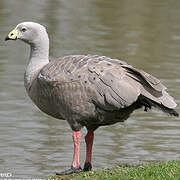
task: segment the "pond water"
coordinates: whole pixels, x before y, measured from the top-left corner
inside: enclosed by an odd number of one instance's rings
[[[4,39],[7,34],[14,26],[23,21],[34,21],[42,24],[47,27],[50,38],[50,56],[55,57],[73,54],[95,54],[104,55],[124,60],[136,67],[156,76],[168,87],[168,92],[175,98],[178,105],[176,109],[180,112],[180,25],[180,1],[148,0],[117,0],[113,1],[93,0],[71,0],[67,1],[63,0],[30,0],[26,1],[22,0],[1,0],[0,3],[0,173],[12,173],[13,177],[26,178],[44,178],[54,174],[57,171],[63,170],[70,167],[72,159],[73,147],[71,130],[66,122],[54,119],[39,111],[31,101],[25,91],[23,84],[23,76],[24,70],[29,54],[29,47],[23,43],[18,41],[14,42],[5,42]],[[114,167],[119,164],[135,164],[139,163],[164,160],[166,161],[180,158],[180,118],[172,118],[158,111],[153,110],[146,113],[142,110],[138,110],[124,123],[116,124],[112,126],[99,128],[95,133],[95,139],[93,151],[93,167],[95,170],[109,167]],[[83,165],[85,157],[85,144],[82,138],[81,149],[81,164]],[[84,136],[86,132],[84,128],[82,132]]]

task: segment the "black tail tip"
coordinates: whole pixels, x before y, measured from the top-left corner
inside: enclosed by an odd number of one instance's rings
[[[172,116],[179,117],[179,115],[176,111],[172,110],[173,111],[169,114]]]

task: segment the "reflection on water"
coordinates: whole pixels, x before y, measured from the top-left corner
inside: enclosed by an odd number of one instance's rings
[[[128,0],[124,1],[85,1],[81,0],[73,1],[53,0],[31,1],[16,0],[12,1],[0,0],[0,21],[1,25],[0,32],[0,111],[0,172],[11,172],[14,177],[29,177],[40,178],[50,176],[56,171],[64,169],[71,165],[73,146],[71,138],[71,130],[65,121],[56,120],[40,112],[30,101],[25,92],[23,85],[23,73],[30,48],[19,42],[11,42],[5,43],[4,38],[9,30],[21,21],[35,21],[44,24],[48,29],[51,42],[50,52],[52,57],[56,57],[71,54],[96,54],[109,56],[124,59],[136,67],[141,68],[159,78],[169,88],[169,93],[173,95],[179,104],[180,102],[180,73],[179,75],[180,67],[179,63],[180,53],[180,14],[179,10],[180,6],[180,1],[132,1]],[[180,123],[179,119],[170,118],[160,112],[155,111],[146,113],[140,110],[134,113],[129,120],[122,124],[118,124],[108,127],[104,127],[97,130],[95,134],[94,153],[93,159],[94,169],[98,169],[106,167],[115,167],[117,164],[128,163],[132,164],[150,161],[180,159]],[[84,143],[82,140],[81,149],[81,163],[83,164],[85,153]],[[177,110],[179,113],[179,105]]]

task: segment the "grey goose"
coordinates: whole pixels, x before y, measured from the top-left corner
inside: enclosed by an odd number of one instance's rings
[[[25,70],[24,79],[25,88],[29,96],[34,103],[40,110],[53,117],[62,120],[67,120],[73,132],[74,152],[72,165],[70,169],[57,173],[58,175],[76,173],[87,171],[92,169],[92,148],[94,136],[94,131],[99,127],[125,121],[133,111],[143,107],[145,111],[154,107],[172,116],[178,116],[178,113],[174,110],[176,104],[171,96],[166,92],[166,88],[158,79],[147,73],[141,70],[136,69],[129,64],[123,61],[117,59],[113,59],[105,56],[91,55],[71,55],[59,58],[55,60],[49,61],[49,39],[45,27],[37,23],[31,22],[24,22],[17,25],[8,35],[4,40],[14,40],[19,39],[30,45],[30,56]],[[86,147],[86,159],[83,170],[80,166],[79,157],[79,149],[81,137],[81,127],[87,127],[87,133],[85,137]]]

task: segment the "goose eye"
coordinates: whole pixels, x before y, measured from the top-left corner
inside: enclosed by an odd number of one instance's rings
[[[21,31],[24,32],[28,29],[25,28],[22,28]]]

